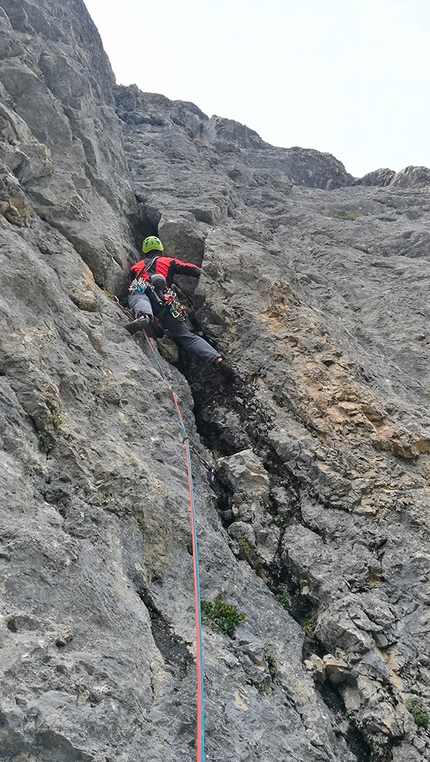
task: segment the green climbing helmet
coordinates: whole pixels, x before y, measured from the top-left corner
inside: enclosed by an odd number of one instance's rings
[[[154,236],[150,236],[145,238],[142,244],[142,250],[144,254],[146,254],[153,250],[163,251],[164,247],[161,241],[158,237]]]

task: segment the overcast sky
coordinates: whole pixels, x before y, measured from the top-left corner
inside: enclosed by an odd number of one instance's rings
[[[161,93],[170,98],[192,101],[209,116],[214,114],[236,120],[257,131],[264,140],[276,146],[299,146],[331,153],[344,163],[347,170],[357,178],[379,167],[388,167],[397,171],[411,164],[430,166],[430,0],[120,0],[84,0],[99,31],[119,84],[137,84],[141,90]]]

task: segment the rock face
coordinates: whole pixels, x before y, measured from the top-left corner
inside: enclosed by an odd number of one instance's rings
[[[26,226],[34,214],[66,237],[91,269],[98,285],[116,290],[121,282],[122,270],[133,248],[127,218],[136,208],[122,147],[121,131],[115,113],[112,93],[113,75],[98,34],[82,1],[70,0],[66,10],[54,0],[31,1],[2,0],[0,8],[2,73],[0,122],[2,135],[0,193],[1,211],[12,224]]]
[[[272,148],[249,128],[219,117],[209,118],[194,105],[140,92],[136,87],[116,87],[99,36],[80,0],[0,0],[2,81],[0,113],[1,359],[0,433],[2,438],[0,488],[1,649],[0,758],[6,762],[93,762],[189,760],[194,753],[196,685],[192,565],[183,434],[170,391],[174,388],[192,445],[202,598],[212,603],[219,594],[244,617],[231,637],[204,624],[207,759],[214,760],[329,762],[408,762],[430,758],[427,724],[430,704],[429,582],[430,552],[428,533],[430,462],[428,317],[430,169],[411,166],[397,174],[383,168],[357,181],[334,157],[311,150]],[[157,342],[129,336],[124,327],[127,317],[103,289],[124,298],[128,263],[139,258],[138,242],[147,234],[160,234],[168,253],[203,265],[198,286],[181,281],[193,325],[231,361],[236,375],[232,385],[179,352],[168,338]]]

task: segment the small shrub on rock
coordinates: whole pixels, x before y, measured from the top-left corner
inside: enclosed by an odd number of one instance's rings
[[[292,610],[291,609],[291,601],[287,595],[283,593],[277,593],[275,597],[278,603],[284,608],[288,611]]]
[[[429,715],[425,705],[421,699],[417,697],[413,697],[406,700],[406,707],[413,717],[417,726],[425,727],[428,725]]]
[[[233,604],[226,603],[223,599],[223,593],[219,592],[216,596],[213,602],[202,600],[201,604],[202,618],[203,622],[210,625],[214,631],[233,637],[236,626],[245,620],[244,614],[238,612],[237,607]]]
[[[52,450],[55,445],[55,441],[50,434],[46,432],[43,432],[38,434],[38,442],[39,450],[47,454]]]

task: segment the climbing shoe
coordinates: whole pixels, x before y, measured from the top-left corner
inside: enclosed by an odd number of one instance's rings
[[[225,360],[221,358],[215,361],[215,367],[221,374],[227,383],[233,382],[234,374],[233,370],[231,367]]]
[[[125,325],[126,330],[132,335],[139,331],[147,328],[150,324],[150,318],[147,314],[142,314],[137,318],[129,323]]]

